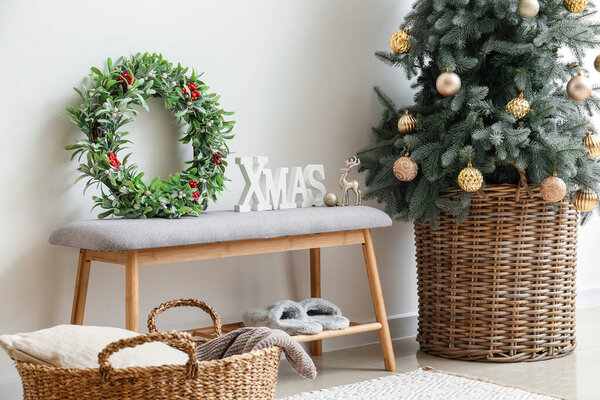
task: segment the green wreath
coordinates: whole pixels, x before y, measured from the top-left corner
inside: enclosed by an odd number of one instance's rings
[[[216,201],[216,195],[224,189],[226,158],[230,151],[225,141],[232,138],[233,121],[226,121],[225,117],[233,114],[219,108],[219,96],[208,92],[208,88],[193,71],[190,76],[186,75],[188,69],[178,64],[174,66],[159,55],[146,53],[119,60],[114,64],[109,57],[107,61],[107,73],[92,66],[91,71],[92,84],[90,88],[75,89],[84,102],[79,108],[66,107],[72,121],[87,137],[65,148],[73,152],[72,159],[78,157],[80,164],[77,170],[81,173],[75,182],[89,177],[84,191],[95,184],[101,187],[101,196],[93,196],[94,204],[93,209],[99,206],[106,211],[100,213],[99,218],[114,216],[129,218],[163,217],[176,218],[186,215],[197,215],[206,209],[209,199]],[[179,122],[188,125],[185,133],[179,140],[184,143],[191,143],[193,147],[193,160],[187,162],[188,168],[169,176],[169,180],[161,180],[157,177],[148,185],[142,180],[144,173],[139,171],[137,165],[126,163],[131,153],[119,160],[120,154],[131,141],[127,139],[128,132],[121,130],[124,125],[135,120],[139,106],[149,110],[146,100],[151,97],[161,97]]]

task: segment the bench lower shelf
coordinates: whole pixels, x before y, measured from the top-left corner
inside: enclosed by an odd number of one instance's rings
[[[307,335],[293,335],[292,338],[301,343],[314,341],[341,336],[373,331],[381,330],[382,324],[378,322],[360,324],[360,323],[351,322],[348,328],[340,330],[327,330],[317,334]],[[207,338],[214,338],[214,329],[212,326],[203,328],[189,330],[185,331],[188,332],[195,336]],[[244,326],[245,325],[241,322],[222,325],[222,332],[227,333]]]

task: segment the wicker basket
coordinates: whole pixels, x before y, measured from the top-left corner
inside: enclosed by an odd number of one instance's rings
[[[539,188],[531,188],[531,194],[515,185],[488,185],[482,194],[473,196],[469,217],[460,226],[452,216],[442,215],[437,231],[425,225],[415,225],[415,229],[419,306],[419,324],[417,340],[425,352],[453,359],[476,360],[499,362],[534,361],[563,356],[575,349],[575,281],[578,214],[566,200],[553,207],[540,198]],[[444,196],[454,196],[457,192],[448,192]]]
[[[23,383],[24,393],[24,400],[125,400],[169,400],[274,399],[279,365],[282,348],[276,347],[252,352],[219,360],[198,363],[196,359],[196,344],[189,333],[177,332],[153,332],[148,334],[118,341],[107,346],[99,355],[99,369],[72,369],[51,367],[22,362],[16,362]],[[160,341],[187,353],[190,361],[185,365],[175,365],[113,369],[109,362],[110,355],[122,349],[153,341]],[[216,332],[220,333],[220,322],[215,312],[213,320]],[[191,303],[192,299],[181,302]]]

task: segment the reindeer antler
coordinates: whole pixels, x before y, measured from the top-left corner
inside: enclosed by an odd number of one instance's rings
[[[346,166],[349,168],[356,166],[360,164],[360,160],[356,157],[358,156],[354,156],[349,159],[345,161]]]

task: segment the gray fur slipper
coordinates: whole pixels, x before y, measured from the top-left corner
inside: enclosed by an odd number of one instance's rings
[[[264,326],[275,329],[279,329],[284,331],[291,335],[306,334],[315,334],[323,331],[323,326],[319,323],[309,318],[306,314],[304,309],[299,303],[288,300],[283,300],[263,309],[250,310],[244,313],[243,320],[245,326],[250,327]]]
[[[343,316],[340,308],[331,302],[320,298],[309,298],[299,302],[304,309],[306,314],[310,320],[321,324],[324,330],[338,330],[348,328],[350,323],[349,319]]]

